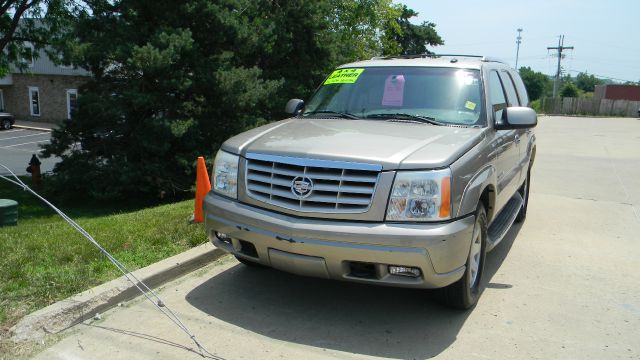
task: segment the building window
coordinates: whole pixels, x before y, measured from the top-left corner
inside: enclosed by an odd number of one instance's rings
[[[0,112],[4,112],[6,111],[5,109],[4,98],[3,91],[4,90],[0,89]]]
[[[35,87],[29,87],[29,98],[30,114],[33,116],[39,116],[41,115],[40,108],[40,101],[39,88]]]
[[[68,119],[72,119],[72,115],[74,114],[77,109],[77,97],[78,99],[77,89],[69,89],[66,91],[67,105],[67,111]]]

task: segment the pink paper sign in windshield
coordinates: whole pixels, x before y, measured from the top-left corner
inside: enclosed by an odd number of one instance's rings
[[[403,100],[405,79],[403,75],[391,75],[386,78],[384,92],[382,100],[382,105],[389,106],[403,106]]]

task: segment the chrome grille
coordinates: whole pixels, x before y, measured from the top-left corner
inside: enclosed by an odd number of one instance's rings
[[[381,170],[381,166],[348,162],[306,159],[278,156],[255,154],[247,154],[246,171],[246,184],[247,194],[252,198],[260,201],[289,209],[306,212],[343,213],[362,213],[368,210],[375,192],[378,176]],[[293,181],[300,178],[306,178],[312,180],[313,188],[308,196],[301,198],[292,191]]]

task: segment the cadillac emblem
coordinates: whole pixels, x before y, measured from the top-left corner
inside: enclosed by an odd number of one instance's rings
[[[312,180],[306,177],[302,177],[298,176],[298,177],[294,178],[291,185],[291,190],[294,195],[299,199],[303,199],[311,195],[313,188],[313,184]]]

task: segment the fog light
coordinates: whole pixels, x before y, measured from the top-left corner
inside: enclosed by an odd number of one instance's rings
[[[231,243],[231,237],[228,235],[224,233],[221,233],[216,231],[215,234],[216,237],[221,241],[227,243]]]
[[[396,266],[390,265],[388,268],[390,274],[395,275],[405,276],[412,277],[419,277],[421,273],[419,268],[411,267],[400,266]]]

